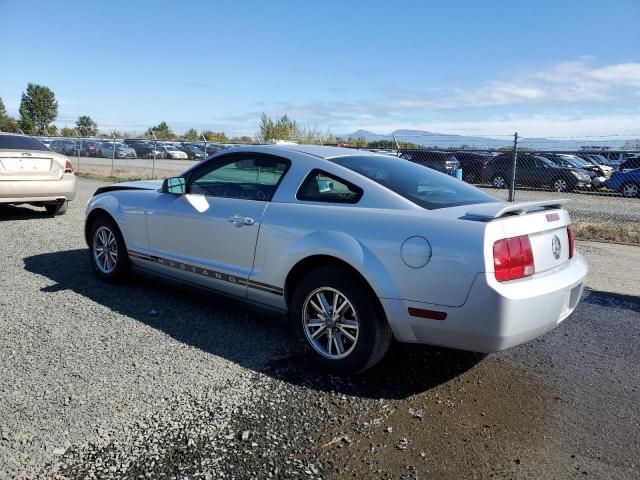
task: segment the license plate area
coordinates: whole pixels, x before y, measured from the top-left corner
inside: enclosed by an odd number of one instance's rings
[[[5,171],[14,172],[32,173],[35,172],[48,172],[51,168],[52,159],[34,158],[2,158],[0,162]]]

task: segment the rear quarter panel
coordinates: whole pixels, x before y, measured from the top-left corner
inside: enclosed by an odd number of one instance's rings
[[[368,281],[377,295],[382,298],[403,299],[452,306],[463,305],[476,275],[484,269],[484,232],[485,224],[432,215],[427,211],[412,211],[377,209],[364,209],[357,206],[297,203],[271,203],[267,209],[261,228],[256,253],[253,277],[256,281],[282,286],[288,273],[300,260],[313,255],[329,255],[345,261],[361,273]],[[432,251],[431,259],[425,267],[416,269],[406,265],[401,258],[401,245],[411,236],[422,236],[429,241]]]

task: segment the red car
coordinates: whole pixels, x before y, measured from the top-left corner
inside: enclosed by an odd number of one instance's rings
[[[91,157],[97,157],[98,155],[97,143],[93,141],[83,141],[82,148],[80,152],[80,156]]]

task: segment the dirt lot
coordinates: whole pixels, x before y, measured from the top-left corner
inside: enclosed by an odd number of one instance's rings
[[[502,353],[485,357],[446,349],[397,345],[379,367],[353,380],[321,375],[307,368],[292,343],[283,319],[266,317],[214,296],[199,295],[138,278],[122,286],[108,286],[96,280],[91,270],[82,236],[83,206],[100,182],[80,179],[78,198],[63,217],[47,217],[42,210],[25,207],[5,207],[0,214],[0,364],[6,367],[0,370],[0,478],[203,478],[521,478],[544,479],[573,478],[640,479],[640,247],[581,242],[577,248],[590,259],[589,291],[575,313],[557,329],[540,339]]]

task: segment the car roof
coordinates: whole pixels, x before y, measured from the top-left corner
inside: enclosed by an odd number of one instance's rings
[[[285,144],[280,144],[278,145],[253,145],[248,148],[250,148],[255,151],[262,151],[266,153],[276,153],[279,151],[290,151],[302,153],[325,159],[348,156],[365,155],[379,156],[381,154],[349,148],[315,145]],[[240,149],[246,149],[247,147],[237,147]]]

